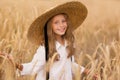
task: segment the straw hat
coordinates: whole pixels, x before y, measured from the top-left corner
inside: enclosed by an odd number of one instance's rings
[[[86,17],[87,15],[87,9],[81,2],[75,1],[70,1],[72,2],[67,2],[60,5],[56,6],[51,9],[48,10],[41,15],[34,21],[33,22],[30,27],[28,31],[28,40],[29,40],[33,43],[39,45],[42,40],[44,36],[44,27],[47,21],[52,17],[57,14],[63,13],[67,14],[71,22],[71,26],[73,27],[71,27],[73,31],[82,24],[82,23]]]

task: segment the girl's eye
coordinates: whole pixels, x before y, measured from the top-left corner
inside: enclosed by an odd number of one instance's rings
[[[54,23],[54,24],[58,24],[58,21],[57,21],[55,22]]]
[[[66,20],[62,20],[63,23],[67,21]]]
[[[66,22],[66,20],[62,20],[62,22]]]

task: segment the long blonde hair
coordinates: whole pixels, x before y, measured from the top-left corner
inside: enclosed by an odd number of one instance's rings
[[[63,38],[67,41],[67,45],[68,45],[66,49],[67,49],[68,53],[68,57],[72,56],[73,55],[75,51],[74,47],[73,43],[74,45],[74,36],[71,29],[72,26],[70,25],[71,23],[69,20],[69,18],[66,14],[62,13],[60,14],[64,15],[65,18],[67,22],[68,27],[67,28],[65,35],[63,35]],[[55,36],[51,26],[51,21],[54,16],[51,18],[50,17],[50,21],[49,19],[47,23],[46,24],[47,29],[46,27],[47,31],[48,43],[48,49],[49,47],[48,52],[48,56],[51,57],[53,56],[56,51],[56,47],[55,43],[56,39],[55,41]],[[57,13],[57,15],[58,15],[58,14]],[[56,15],[55,14],[55,16],[56,16]]]

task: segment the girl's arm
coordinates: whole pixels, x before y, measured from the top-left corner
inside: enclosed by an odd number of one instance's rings
[[[86,71],[85,67],[84,67],[80,65],[75,62],[74,56],[71,57],[72,59],[71,58],[72,62],[73,69],[75,67],[76,68],[80,68],[80,72],[83,73],[85,72],[83,71]]]
[[[22,64],[17,64],[16,66],[20,71],[21,69],[21,75],[28,75],[31,74],[29,75],[34,74],[38,73],[42,68],[43,70],[43,68],[45,64],[45,53],[44,49],[45,51],[44,46],[40,46],[37,50],[37,51],[34,56],[31,62]]]

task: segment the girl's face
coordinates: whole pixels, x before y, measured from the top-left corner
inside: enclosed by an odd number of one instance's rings
[[[56,36],[60,36],[64,35],[67,29],[67,22],[65,16],[62,14],[58,14],[60,15],[57,15],[52,18],[52,22],[51,23],[52,29]]]

